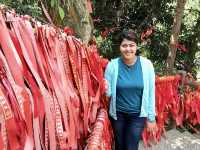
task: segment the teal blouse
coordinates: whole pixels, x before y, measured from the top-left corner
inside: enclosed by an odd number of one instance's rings
[[[117,82],[116,89],[116,110],[120,112],[129,113],[140,113],[142,96],[143,90],[143,85],[142,70],[140,61],[140,57],[137,57],[135,64],[129,66],[124,63],[121,57],[118,62],[119,65]]]
[[[143,87],[142,101],[140,113],[140,117],[147,117],[148,120],[153,122],[155,119],[155,76],[153,64],[152,65],[151,61],[144,57],[140,56],[138,57],[140,57],[141,67],[142,67]],[[110,97],[111,97],[109,110],[109,114],[113,119],[117,120],[116,109],[116,89],[118,74],[118,70],[119,66],[118,62],[119,58],[114,58],[116,59],[112,59],[108,64],[106,68],[104,76],[105,78],[108,82],[108,88],[106,92],[106,95]]]

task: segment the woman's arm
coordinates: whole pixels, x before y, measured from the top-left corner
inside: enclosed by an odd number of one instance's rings
[[[111,96],[112,92],[112,68],[113,70],[111,62],[109,62],[105,70],[104,76],[105,80],[106,92],[105,93],[108,98]]]
[[[155,118],[156,113],[155,115],[155,75],[154,68],[152,63],[150,63],[150,67],[149,80],[149,97],[148,110],[147,125],[147,129],[148,131],[153,133],[153,134],[158,130]]]
[[[148,119],[150,122],[154,122],[155,120],[155,114],[156,116],[155,111],[155,75],[154,68],[152,63],[150,63],[149,72],[149,96],[148,100],[149,98],[148,107]]]

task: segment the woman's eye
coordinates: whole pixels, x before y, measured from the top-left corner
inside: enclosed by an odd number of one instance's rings
[[[131,47],[132,47],[136,46],[133,44],[128,45]]]
[[[122,47],[125,48],[129,46],[127,44],[123,44]]]
[[[122,46],[123,48],[127,48],[129,46],[130,47],[134,47],[136,45],[132,44],[123,44]]]

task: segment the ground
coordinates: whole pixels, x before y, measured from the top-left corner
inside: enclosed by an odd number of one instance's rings
[[[200,136],[195,134],[190,134],[190,133],[186,131],[182,133],[175,129],[171,129],[173,130],[168,131],[166,135],[166,139],[164,138],[163,137],[160,143],[149,148],[144,148],[143,144],[141,141],[139,150],[200,150]]]

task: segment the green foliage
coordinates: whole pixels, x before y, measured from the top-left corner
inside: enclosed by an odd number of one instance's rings
[[[94,8],[93,18],[97,20],[95,23],[96,30],[98,30],[98,32],[103,31],[105,27],[115,30],[109,33],[108,37],[102,41],[98,41],[101,54],[106,57],[110,58],[115,57],[119,55],[119,49],[117,54],[116,52],[117,48],[115,42],[116,35],[124,28],[131,28],[135,30],[139,38],[143,31],[149,27],[153,27],[154,31],[152,35],[147,38],[145,42],[141,43],[142,42],[138,43],[139,51],[144,55],[151,59],[154,63],[155,68],[157,72],[163,74],[163,68],[165,68],[167,56],[169,51],[169,41],[171,33],[171,29],[173,22],[174,14],[176,6],[176,0],[154,0],[150,1],[146,0],[140,0],[136,1],[128,0],[121,1],[115,0],[103,0],[101,1],[93,0]],[[200,51],[200,46],[197,46],[200,40],[200,16],[200,0],[188,0],[185,11],[179,39],[179,43],[185,46],[189,51],[185,53],[178,49],[177,54],[175,65],[176,69],[182,69],[194,73],[200,65],[196,55],[197,52]],[[110,54],[105,54],[106,51]],[[110,46],[105,46],[107,44]]]
[[[50,1],[51,2],[47,1],[44,3],[46,4],[48,8],[50,8],[51,11],[53,8],[53,11],[56,15],[56,12],[59,16],[60,20],[59,22],[63,22],[61,21],[63,20],[65,16],[65,12],[62,6],[61,7],[62,3],[66,3],[64,2],[68,0],[62,0],[64,1],[58,0],[52,0]],[[50,2],[50,6],[49,4]]]
[[[43,15],[41,5],[39,1],[40,0],[15,0],[17,1],[9,0],[0,0],[0,4],[1,3],[11,8],[13,8],[15,9],[17,13],[22,14],[26,14],[38,19],[39,20],[44,21],[46,20],[44,14]],[[62,1],[56,0],[51,0],[49,1],[46,0],[42,1],[47,9],[50,8],[52,8],[48,11],[53,11],[54,15],[55,13],[54,17],[59,17],[58,22],[62,22],[65,16],[65,13],[63,7],[61,7],[62,5]]]
[[[118,45],[116,43],[118,33],[124,28],[131,28],[135,30],[139,38],[143,31],[149,27],[153,27],[154,31],[152,35],[147,38],[145,42],[138,42],[138,50],[144,55],[151,59],[154,63],[155,68],[157,72],[162,73],[166,63],[165,61],[168,55],[169,47],[168,47],[176,4],[176,0],[140,0],[136,1],[128,0],[121,1],[117,0],[93,0],[94,11],[92,15],[93,19],[99,21],[94,21],[95,27],[95,35],[97,40],[101,55],[110,59],[119,55]],[[179,50],[177,50],[175,65],[176,69],[182,69],[191,72],[195,75],[196,71],[200,69],[199,55],[200,47],[200,0],[188,0],[185,10],[179,38],[179,43],[185,46],[189,50],[186,53]],[[27,14],[40,20],[44,20],[44,14],[42,17],[42,10],[38,1],[39,0],[0,0],[0,2],[10,7],[15,9],[17,13],[23,14]],[[53,20],[61,25],[68,14],[63,10],[67,10],[71,4],[70,0],[43,0],[45,6],[48,10]],[[106,38],[102,38],[100,34],[106,27],[111,30]]]
[[[161,1],[155,0],[150,1],[146,0],[142,0],[136,1],[129,0],[121,1],[121,2],[117,0],[104,0],[100,1],[95,1],[94,5],[95,7],[94,17],[98,17],[103,21],[99,24],[96,24],[96,27],[103,27],[107,26],[110,27],[110,26],[114,27],[118,26],[121,30],[123,28],[130,27],[136,29],[137,31],[141,31],[145,28],[150,25],[157,20],[164,23],[172,18],[170,10],[174,7],[170,5],[172,1],[173,0],[159,0]]]
[[[105,0],[103,1],[95,1],[94,4],[95,7],[94,18],[99,18],[100,22],[96,22],[95,25],[96,29],[102,31],[106,27],[114,29],[114,32],[110,32],[109,37],[113,37],[112,38],[113,43],[110,43],[110,38],[105,39],[101,45],[100,43],[101,54],[106,57],[109,56],[109,59],[115,57],[119,55],[119,51],[115,39],[120,31],[124,28],[131,28],[135,30],[139,38],[142,32],[148,28],[154,26],[154,33],[147,39],[146,44],[138,43],[138,49],[141,53],[149,58],[154,62],[155,66],[158,70],[162,69],[165,64],[165,60],[167,57],[168,51],[168,47],[170,32],[171,25],[173,21],[173,16],[172,11],[174,8],[173,1],[166,0],[156,1],[158,0],[149,1],[145,0],[135,1],[128,0],[120,2],[116,0],[113,1],[109,0]],[[112,50],[105,50],[110,53],[105,55],[104,51],[105,46],[101,46],[106,44],[104,43],[109,43],[109,45],[112,45]],[[105,41],[108,40],[108,42]]]
[[[65,16],[65,13],[62,7],[58,6],[58,9],[61,20],[63,20]]]
[[[39,8],[38,0],[14,0],[16,1],[12,0],[0,0],[0,3],[5,5],[11,8],[14,8],[17,13],[22,14],[26,14],[38,19],[41,20],[42,12],[40,6]]]
[[[56,2],[55,0],[51,0],[50,4],[52,8],[55,6]]]
[[[200,0],[188,0],[185,10],[184,15],[181,34],[179,38],[179,42],[185,45],[185,46],[188,50],[188,52],[184,53],[180,51],[177,51],[176,60],[176,66],[177,68],[181,68],[189,72],[193,73],[194,77],[196,76],[197,72],[197,71],[200,67],[199,57],[198,53],[200,52],[199,40],[200,42]]]

